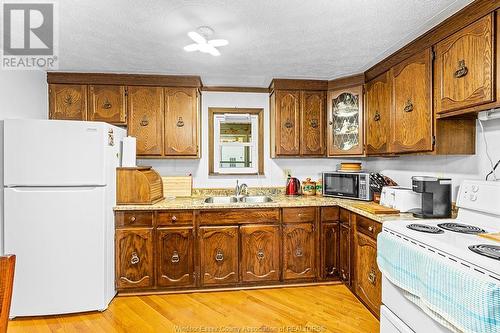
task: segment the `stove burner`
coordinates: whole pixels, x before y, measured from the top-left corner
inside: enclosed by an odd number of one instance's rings
[[[469,246],[469,249],[474,252],[479,254],[485,256],[498,260],[500,260],[500,246],[483,244],[478,244],[480,245],[473,245]]]
[[[434,226],[432,226],[424,224],[411,224],[406,226],[408,228],[416,231],[429,233],[436,234],[444,233],[444,231]]]
[[[469,234],[474,234],[483,233],[486,231],[485,230],[475,226],[471,225],[456,223],[442,223],[437,226],[443,229],[455,232]]]

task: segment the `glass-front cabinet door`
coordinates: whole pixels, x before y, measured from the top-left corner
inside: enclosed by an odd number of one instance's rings
[[[363,102],[362,85],[329,92],[328,101],[328,156],[347,155],[362,155],[364,152],[363,131]]]

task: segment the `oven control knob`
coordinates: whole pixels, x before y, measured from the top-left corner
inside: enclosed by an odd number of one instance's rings
[[[478,185],[472,185],[472,192],[476,193],[477,191],[478,193],[479,187]]]
[[[476,201],[478,196],[477,195],[476,193],[471,193],[470,196],[470,201],[474,202],[475,201]]]

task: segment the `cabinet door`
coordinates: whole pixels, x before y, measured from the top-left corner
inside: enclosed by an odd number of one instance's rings
[[[495,55],[493,28],[493,13],[466,27],[435,45],[436,56],[435,65],[436,113],[442,113],[458,109],[465,108],[487,103],[494,100],[494,63]]]
[[[275,131],[276,135],[275,142],[277,155],[285,155],[298,156],[300,153],[300,91],[278,91],[275,92],[276,98],[275,96],[276,109],[275,107],[276,125]]]
[[[202,285],[218,285],[229,284],[238,282],[238,262],[239,258],[238,249],[238,226],[232,226],[230,227],[200,227],[200,233],[201,241],[200,245],[201,257],[201,263]]]
[[[339,274],[339,223],[323,223],[322,226],[321,236],[322,256],[322,277],[327,279],[331,279],[338,278]]]
[[[280,276],[279,263],[279,226],[271,225],[245,225],[240,227],[242,250],[241,273],[242,281],[248,282],[261,281],[278,281]]]
[[[392,68],[393,74],[393,113],[391,126],[392,130],[392,151],[396,153],[409,152],[432,151],[433,119],[431,88],[431,79],[432,75],[431,66],[431,50],[427,49],[410,58],[406,61]]]
[[[156,237],[157,265],[157,282],[158,286],[190,286],[194,285],[194,227],[181,227],[179,228],[158,228]]]
[[[325,154],[325,138],[324,134],[325,128],[324,120],[325,116],[325,111],[326,93],[321,91],[303,91],[301,97],[301,127],[300,134],[301,138],[300,147],[300,151],[301,155],[321,156]]]
[[[313,278],[315,277],[315,261],[316,255],[315,246],[314,223],[301,223],[299,224],[283,225],[284,256],[283,263],[283,278],[286,280],[294,279]]]
[[[72,120],[87,120],[87,85],[57,84],[49,84],[49,119]]]
[[[196,88],[169,88],[165,90],[165,134],[164,138],[165,142],[165,149],[164,154],[170,156],[197,156],[198,150],[198,93]]]
[[[363,86],[358,86],[350,88],[329,92],[328,103],[328,135],[327,140],[329,156],[344,155],[362,155],[364,151],[363,132]]]
[[[373,312],[379,314],[381,302],[381,274],[376,263],[377,251],[376,241],[373,239],[359,232],[357,233],[356,250],[355,248],[356,258],[355,273],[356,279],[355,292]]]
[[[340,277],[343,282],[349,286],[351,285],[351,229],[348,225],[340,224],[339,241],[339,263]]]
[[[95,121],[102,121],[114,124],[122,125],[126,124],[126,103],[125,88],[124,86],[102,85],[89,85],[89,113],[88,120]]]
[[[366,120],[366,144],[367,154],[382,154],[390,152],[390,143],[391,123],[390,119],[391,115],[391,92],[392,94],[390,73],[386,72],[366,84],[365,104]]]
[[[116,230],[116,284],[117,288],[147,288],[153,286],[153,230],[150,228],[146,229],[122,229]]]
[[[128,134],[137,138],[137,155],[162,155],[163,100],[163,88],[132,86],[128,88],[128,98],[127,103],[129,119],[128,122]]]

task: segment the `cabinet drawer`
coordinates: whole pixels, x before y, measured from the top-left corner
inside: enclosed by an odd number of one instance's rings
[[[347,209],[340,208],[340,212],[339,213],[340,217],[340,221],[341,223],[346,225],[350,225],[350,211],[346,210]]]
[[[157,219],[157,225],[161,226],[170,225],[168,226],[181,225],[193,225],[193,212],[187,210],[185,211],[172,211],[158,212]]]
[[[335,222],[339,221],[339,207],[324,207],[322,208],[321,209],[321,221],[324,222]]]
[[[115,226],[118,227],[144,227],[153,226],[153,212],[146,212],[129,211],[125,212],[115,212]]]
[[[235,209],[231,210],[213,210],[200,212],[199,221],[201,225],[220,225],[235,224],[258,223],[279,223],[279,209]]]
[[[315,221],[316,213],[316,208],[312,207],[308,207],[304,208],[283,208],[283,223],[294,223],[313,222]]]
[[[356,222],[357,230],[373,238],[375,238],[377,234],[381,231],[381,224],[373,220],[364,217],[359,215],[356,215]]]

